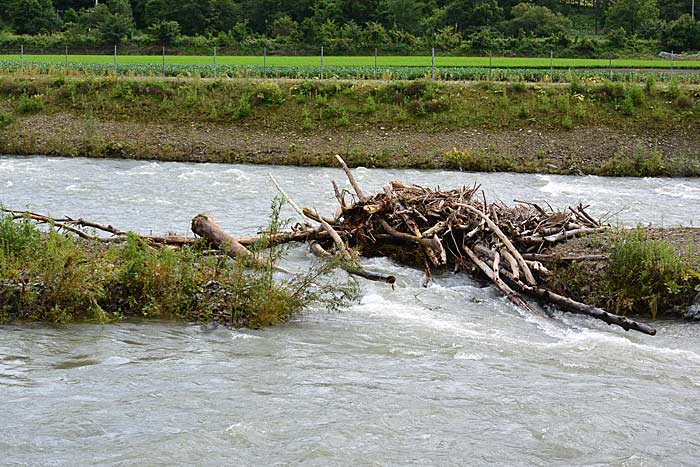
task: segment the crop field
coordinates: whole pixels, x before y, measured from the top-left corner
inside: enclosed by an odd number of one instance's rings
[[[91,74],[146,75],[221,77],[320,78],[359,79],[418,79],[433,76],[431,56],[325,56],[322,61],[320,56],[219,56],[215,56],[141,55],[118,55],[115,60],[114,55],[40,55],[26,54],[22,57],[16,55],[0,55],[0,71],[32,70],[39,74],[48,73],[62,69]],[[445,80],[541,81],[568,82],[574,77],[587,78],[604,78],[616,81],[641,81],[651,71],[662,81],[675,77],[682,82],[700,83],[700,60],[678,60],[674,62],[660,59],[622,59],[616,60],[594,59],[560,59],[509,57],[437,57],[435,61],[435,77]]]
[[[268,55],[266,59],[260,56],[218,56],[215,61],[220,65],[247,66],[263,66],[265,61],[270,66],[284,66],[297,67],[320,66],[320,56],[284,56]],[[616,59],[611,61],[613,68],[662,69],[700,69],[700,60],[677,60],[673,63],[666,59]],[[546,57],[527,58],[523,57],[493,57],[490,62],[494,68],[541,69],[550,67],[550,59]],[[431,56],[384,56],[378,55],[376,64],[382,67],[431,67]],[[581,59],[553,58],[552,66],[557,69],[579,68],[594,69],[608,68],[611,63],[610,59]],[[436,67],[466,67],[489,68],[490,57],[446,57],[436,56]],[[324,56],[323,61],[324,65],[358,67],[375,66],[375,56]],[[214,65],[213,54],[209,56],[194,56],[166,55],[166,64],[175,65]],[[116,63],[127,65],[162,65],[162,55],[118,55]],[[113,64],[113,54],[102,55],[68,55],[69,63],[102,64]],[[24,60],[28,62],[55,63],[65,63],[65,55],[25,55]],[[21,60],[19,54],[12,55],[0,55],[0,60],[5,61]]]

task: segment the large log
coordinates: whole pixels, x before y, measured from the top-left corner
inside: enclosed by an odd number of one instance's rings
[[[193,218],[191,226],[193,233],[207,240],[213,246],[223,251],[229,256],[233,258],[243,257],[262,268],[272,268],[281,272],[289,273],[290,272],[278,266],[269,263],[261,258],[257,257],[244,246],[233,236],[225,232],[213,219],[211,215],[207,214],[199,214]]]

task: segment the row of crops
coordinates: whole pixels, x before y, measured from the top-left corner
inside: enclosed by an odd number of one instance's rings
[[[682,72],[618,70],[612,69],[528,69],[469,67],[443,67],[434,69],[430,67],[384,66],[286,66],[230,65],[129,64],[77,63],[60,64],[53,62],[34,62],[10,60],[0,60],[0,72],[22,72],[28,74],[54,74],[59,72],[98,75],[149,76],[220,78],[273,78],[306,79],[412,80],[430,78],[449,81],[498,81],[521,82],[570,82],[573,78],[586,79],[608,79],[613,81],[642,82],[651,73],[659,81],[677,80],[682,83],[700,84],[700,73]]]

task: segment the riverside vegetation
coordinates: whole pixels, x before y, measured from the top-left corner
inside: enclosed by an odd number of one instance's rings
[[[644,315],[650,318],[680,316],[696,319],[700,317],[688,312],[688,305],[694,302],[700,304],[700,232],[696,229],[659,229],[638,227],[632,230],[616,230],[575,239],[567,244],[554,248],[552,254],[554,259],[548,264],[553,272],[548,281],[548,285],[577,299],[622,315]],[[583,258],[589,256],[586,260],[563,261],[559,259],[571,255]]]
[[[311,266],[307,272],[284,279],[276,277],[273,266],[286,249],[266,241],[279,227],[279,203],[274,203],[272,221],[259,242],[250,249],[265,260],[269,266],[261,267],[259,262],[207,254],[205,241],[177,249],[157,248],[136,234],[128,234],[121,244],[108,244],[77,238],[69,233],[61,233],[56,229],[41,230],[29,219],[0,213],[0,323],[16,321],[40,321],[57,323],[80,322],[111,322],[130,319],[181,319],[194,322],[217,322],[231,326],[256,328],[285,322],[306,308],[319,304],[330,310],[337,309],[356,295],[355,284],[333,277],[334,263],[326,262]]]
[[[691,176],[700,175],[700,87],[677,82],[659,83],[650,74],[643,85],[574,77],[568,85],[511,83],[439,83],[428,80],[376,82],[297,80],[202,79],[196,78],[162,79],[113,77],[77,77],[57,72],[52,76],[24,74],[0,75],[0,152],[7,154],[44,154],[66,156],[117,157],[179,161],[232,162],[304,165],[332,165],[337,152],[352,166],[442,168],[470,171],[503,171],[624,176]]]

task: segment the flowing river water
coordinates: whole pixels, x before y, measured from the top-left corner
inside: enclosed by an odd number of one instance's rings
[[[432,465],[545,465],[694,466],[700,464],[700,326],[682,322],[660,322],[657,337],[625,332],[582,317],[557,313],[554,319],[529,316],[510,305],[496,292],[463,275],[441,274],[427,290],[420,287],[422,273],[380,258],[366,261],[374,269],[398,275],[397,288],[363,281],[361,300],[339,314],[313,308],[286,326],[252,331],[167,322],[55,327],[28,324],[0,326],[0,465],[18,466],[329,465],[377,466]],[[270,171],[298,203],[330,213],[336,209],[330,180],[346,183],[341,170],[329,169],[24,157],[0,157],[0,202],[8,207],[86,218],[145,233],[187,233],[192,216],[209,211],[223,227],[235,234],[252,234],[265,223],[275,191],[267,176]],[[562,207],[583,201],[597,217],[610,211],[611,222],[625,224],[698,225],[700,208],[700,179],[619,179],[430,171],[356,169],[357,181],[370,193],[392,179],[433,187],[452,188],[479,181],[492,199],[543,201]],[[303,247],[293,248],[285,265],[302,269],[311,257]]]

